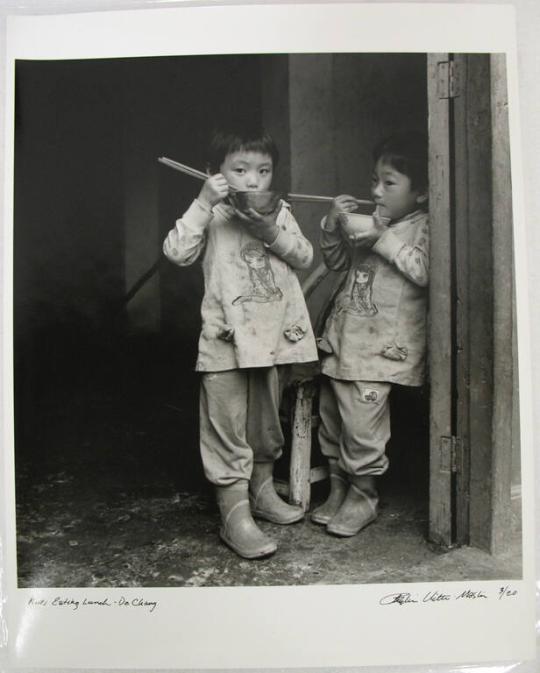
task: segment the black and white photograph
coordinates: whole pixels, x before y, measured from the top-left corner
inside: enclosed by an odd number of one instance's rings
[[[488,617],[504,629],[505,619],[531,614],[529,523],[524,472],[531,461],[524,435],[529,388],[524,376],[523,317],[516,241],[522,246],[515,133],[512,61],[504,48],[401,48],[382,38],[379,47],[292,49],[289,36],[273,48],[164,49],[76,55],[76,18],[65,55],[14,56],[8,86],[12,82],[11,190],[11,297],[12,453],[6,469],[14,547],[11,565],[22,635],[34,619],[51,621],[35,639],[36,653],[49,632],[59,638],[58,614],[77,632],[77,619],[103,621],[93,637],[97,644],[117,613],[158,622],[161,602],[171,601],[195,634],[179,667],[213,667],[215,654],[201,652],[205,606],[243,616],[248,597],[255,642],[281,618],[267,606],[298,604],[298,617],[317,606],[320,618],[343,598],[356,621],[373,609],[395,636],[403,619],[444,629],[444,610],[463,623]],[[319,644],[299,662],[313,665],[319,650],[329,665],[371,664],[383,654],[328,654],[330,644]],[[71,652],[52,656],[52,664],[89,666],[108,662],[97,646],[87,660]],[[188,631],[154,660],[148,652],[140,665],[169,666],[192,632]],[[236,651],[225,662],[253,666],[254,659]],[[267,652],[259,665],[285,665],[289,660]],[[345,640],[344,613],[328,634]],[[212,625],[209,642],[226,642],[225,632]],[[234,31],[239,10],[232,8],[223,30]],[[13,655],[30,666],[38,661],[31,650]],[[404,663],[429,663],[428,652],[420,653]],[[169,625],[158,632],[165,642],[175,642]],[[252,7],[253,31],[264,25]]]
[[[466,579],[517,579],[521,577],[520,470],[513,320],[511,195],[504,56],[488,54],[299,54],[206,56],[54,62],[23,61],[16,63],[14,252],[15,439],[19,586],[209,586],[378,583]]]

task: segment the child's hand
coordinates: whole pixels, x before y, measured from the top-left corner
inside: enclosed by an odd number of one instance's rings
[[[336,197],[332,202],[332,204],[326,220],[326,228],[329,230],[335,230],[338,224],[338,217],[341,212],[346,212],[350,213],[355,212],[358,208],[358,203],[356,198],[350,195],[345,194]]]
[[[353,246],[363,248],[371,248],[379,239],[386,230],[387,226],[388,218],[381,218],[377,211],[372,214],[373,226],[365,232],[347,235],[347,238]]]
[[[265,243],[270,244],[274,242],[279,232],[279,229],[276,223],[276,213],[266,215],[262,215],[256,212],[253,208],[248,208],[247,214],[235,209],[236,215],[242,222],[246,228],[254,237],[264,241]]]
[[[204,183],[198,198],[202,203],[211,209],[226,197],[229,195],[229,186],[225,177],[222,174],[218,173],[209,177]]]

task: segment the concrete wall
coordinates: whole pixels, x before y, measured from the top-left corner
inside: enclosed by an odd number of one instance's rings
[[[74,62],[19,62],[16,71],[16,125],[14,247],[15,356],[34,384],[47,388],[63,384],[63,374],[74,376],[75,372],[62,364],[69,361],[83,365],[86,359],[80,354],[109,337],[116,310],[124,288],[122,212],[122,163],[121,110],[117,94],[117,64],[100,61]]]
[[[21,332],[51,329],[60,337],[60,327],[81,323],[88,329],[101,329],[105,305],[118,306],[127,290],[159,257],[164,234],[199,188],[197,181],[159,166],[157,158],[164,154],[204,169],[204,147],[213,125],[241,114],[260,116],[257,57],[228,57],[126,59],[102,61],[20,62],[17,69],[16,230],[16,287],[17,317]],[[159,276],[154,277],[128,305],[129,323],[133,331],[159,331],[161,318]],[[161,223],[162,202],[173,203],[168,222]]]
[[[121,261],[122,231],[119,225],[122,215],[119,194],[122,188],[120,117],[121,113],[116,94],[115,67],[101,62],[87,63],[61,62],[53,64],[21,62],[17,68],[17,117],[15,179],[15,293],[18,300],[18,324],[23,329],[47,330],[78,324],[84,329],[95,327],[100,318],[104,305],[118,297],[123,285],[123,266]]]

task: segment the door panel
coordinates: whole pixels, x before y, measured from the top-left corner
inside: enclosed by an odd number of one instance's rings
[[[456,173],[454,181],[455,227],[455,248],[460,251],[460,265],[456,268],[455,257],[453,266],[455,281],[455,306],[456,388],[456,422],[459,428],[460,448],[459,470],[456,475],[456,542],[466,544],[469,539],[469,482],[468,477],[470,469],[469,450],[470,443],[469,404],[470,334],[468,317],[470,308],[469,239],[469,211],[470,203],[466,169],[468,156],[467,140],[468,118],[467,93],[467,56],[456,53],[454,61],[460,73],[460,87],[459,94],[453,103],[453,157],[455,166],[462,167]]]
[[[430,211],[431,244],[430,261],[431,274],[429,300],[429,340],[430,400],[430,493],[429,536],[432,541],[448,547],[452,540],[452,439],[452,341],[451,230],[450,194],[451,190],[450,136],[450,106],[448,98],[441,98],[441,78],[444,74],[444,66],[438,65],[448,62],[448,54],[429,54],[428,59],[428,96]]]
[[[491,511],[492,476],[490,467],[492,454],[491,422],[493,405],[493,299],[491,153],[491,126],[489,56],[485,54],[456,55],[460,76],[460,91],[454,102],[455,183],[454,188],[456,240],[455,247],[456,311],[457,346],[456,351],[456,434],[460,437],[463,450],[463,460],[456,474],[456,542],[467,545],[472,539],[486,547]]]

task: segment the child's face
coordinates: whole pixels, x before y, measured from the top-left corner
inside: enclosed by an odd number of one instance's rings
[[[220,168],[220,171],[232,187],[238,190],[245,191],[264,191],[269,190],[272,181],[273,167],[272,156],[254,151],[239,151],[227,155]]]
[[[401,218],[417,209],[421,203],[425,202],[427,197],[419,191],[411,188],[411,181],[408,176],[398,171],[390,165],[379,159],[375,167],[372,178],[371,193],[378,207],[379,215],[394,220]]]

